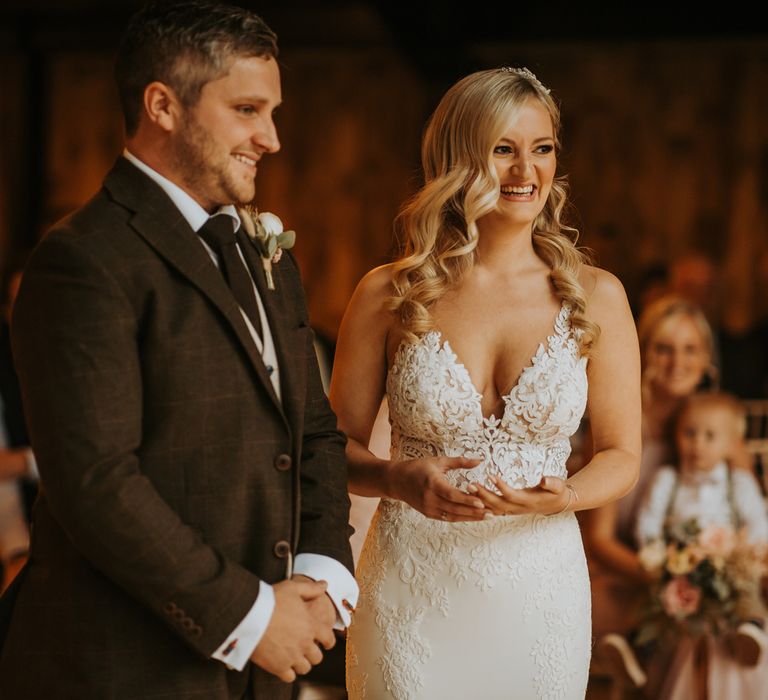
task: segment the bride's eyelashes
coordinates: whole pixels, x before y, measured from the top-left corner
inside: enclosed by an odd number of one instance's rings
[[[493,151],[494,155],[516,155],[516,150],[514,147],[507,144],[498,144]],[[553,152],[555,149],[554,143],[548,143],[546,144],[540,144],[533,149],[533,153],[541,155],[546,155]]]

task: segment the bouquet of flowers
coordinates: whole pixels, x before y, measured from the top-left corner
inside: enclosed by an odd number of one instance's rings
[[[751,618],[764,616],[765,610],[761,595],[761,582],[766,573],[766,548],[748,543],[745,530],[738,532],[728,526],[710,525],[702,529],[694,519],[668,532],[666,541],[658,540],[645,545],[639,552],[640,562],[651,580],[650,599],[645,609],[636,641],[640,645],[653,641],[667,633],[684,633],[695,638],[707,633],[720,635],[737,627],[739,623]]]

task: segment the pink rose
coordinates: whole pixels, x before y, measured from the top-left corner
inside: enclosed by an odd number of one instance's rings
[[[697,539],[699,545],[708,556],[728,558],[732,552],[736,544],[736,535],[731,527],[712,524],[706,527],[699,535]]]
[[[700,588],[693,586],[685,576],[675,576],[664,588],[661,593],[661,601],[665,611],[668,615],[677,619],[682,619],[697,612],[701,601],[702,593]]]

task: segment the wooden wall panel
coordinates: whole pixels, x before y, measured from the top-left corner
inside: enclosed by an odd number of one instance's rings
[[[2,87],[0,91],[0,269],[2,269],[9,253],[16,240],[22,240],[26,237],[23,232],[26,225],[25,189],[28,185],[27,178],[28,154],[25,147],[27,134],[25,128],[26,106],[26,94],[24,82],[24,62],[21,54],[1,53],[0,58],[0,76],[2,76]]]
[[[565,147],[561,159],[563,171],[570,175],[573,197],[579,212],[583,242],[597,251],[599,263],[618,274],[632,292],[641,269],[654,262],[669,262],[692,250],[700,250],[718,261],[724,286],[724,307],[733,302],[754,317],[764,296],[758,276],[758,260],[768,253],[768,221],[766,209],[768,142],[768,42],[718,42],[690,41],[686,42],[622,43],[494,46],[478,49],[478,57],[487,65],[529,65],[562,102]]]
[[[275,211],[298,236],[296,251],[304,275],[313,323],[322,332],[334,336],[343,311],[360,277],[371,268],[390,260],[393,244],[393,219],[403,201],[418,185],[418,153],[421,127],[425,112],[424,88],[411,70],[393,50],[380,49],[314,50],[287,51],[283,56],[284,104],[278,118],[283,152],[264,159],[257,181],[257,204],[261,209]]]
[[[720,262],[725,300],[748,317],[734,323],[743,325],[760,312],[768,277],[768,215],[768,45],[765,41],[532,43],[475,47],[474,60],[479,65],[526,65],[533,69],[563,103],[565,149],[561,155],[562,171],[569,173],[583,243],[596,250],[599,263],[618,274],[633,294],[643,266],[668,261],[696,247]],[[333,336],[353,287],[366,270],[389,259],[392,248],[392,220],[400,205],[418,184],[418,146],[423,125],[438,96],[434,81],[420,75],[396,48],[380,44],[374,46],[288,46],[281,55],[285,103],[277,117],[283,152],[264,159],[257,181],[257,205],[278,214],[298,235],[297,252],[307,286],[314,325]],[[48,114],[44,219],[52,220],[83,203],[95,190],[121,148],[122,132],[108,53],[58,51],[47,56]],[[0,56],[4,78],[0,109],[0,244],[5,246],[13,227],[8,207],[19,195],[12,184],[15,167],[24,157],[25,147],[16,135],[24,121],[24,76],[18,56]]]
[[[122,119],[112,72],[112,56],[101,52],[59,52],[50,57],[50,90],[49,97],[47,167],[48,176],[45,221],[52,223],[82,204],[97,192],[103,179],[123,147]]]

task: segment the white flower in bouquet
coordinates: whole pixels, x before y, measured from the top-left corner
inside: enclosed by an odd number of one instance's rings
[[[641,565],[646,571],[655,576],[661,575],[667,556],[667,546],[662,540],[655,540],[641,547],[638,555]]]

